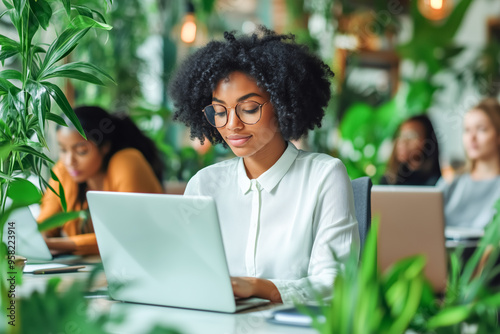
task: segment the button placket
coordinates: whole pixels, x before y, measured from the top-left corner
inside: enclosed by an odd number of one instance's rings
[[[256,276],[256,265],[255,261],[257,241],[260,217],[261,201],[261,187],[257,180],[251,180],[252,202],[251,220],[248,237],[246,252],[246,264],[247,274],[250,276]]]

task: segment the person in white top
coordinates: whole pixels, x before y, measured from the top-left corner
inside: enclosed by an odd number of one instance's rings
[[[177,109],[174,117],[191,127],[191,137],[229,146],[237,157],[202,169],[188,183],[185,195],[201,195],[212,196],[216,202],[235,297],[247,297],[254,296],[285,303],[311,301],[319,296],[326,299],[331,298],[333,281],[351,252],[359,253],[359,235],[350,180],[341,161],[325,154],[309,153],[297,149],[289,140],[298,139],[320,123],[330,96],[330,79],[333,75],[328,66],[302,46],[295,43],[291,35],[283,36],[261,27],[251,36],[236,36],[230,32],[225,34],[225,41],[213,41],[190,56],[181,66],[171,82],[170,93]]]

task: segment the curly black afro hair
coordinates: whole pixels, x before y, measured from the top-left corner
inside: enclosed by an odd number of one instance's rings
[[[217,130],[206,121],[201,109],[212,103],[212,93],[219,82],[233,72],[240,71],[255,79],[258,86],[269,93],[279,125],[280,130],[285,140],[298,139],[316,126],[321,126],[324,110],[328,103],[331,95],[330,86],[330,78],[334,75],[330,68],[315,55],[310,52],[306,46],[295,43],[293,35],[280,35],[262,26],[250,36],[235,36],[234,32],[224,32],[225,41],[213,41],[190,56],[183,62],[170,83],[169,91],[176,109],[173,120],[179,120],[191,128],[191,139],[198,138],[202,143],[206,137],[212,143],[225,143]]]

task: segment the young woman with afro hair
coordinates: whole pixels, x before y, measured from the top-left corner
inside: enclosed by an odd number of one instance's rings
[[[261,26],[254,34],[240,36],[226,32],[224,41],[212,41],[184,60],[171,82],[170,93],[176,108],[174,118],[186,124],[191,130],[191,137],[229,146],[237,157],[205,168],[197,173],[188,183],[185,194],[210,196],[215,199],[234,293],[238,298],[254,296],[284,303],[311,301],[319,295],[326,299],[330,298],[334,280],[351,251],[359,252],[359,233],[355,216],[352,187],[344,166],[340,160],[324,154],[299,151],[290,141],[306,135],[308,130],[320,125],[331,94],[329,79],[334,76],[329,67],[302,45],[295,43],[293,35],[279,35]]]

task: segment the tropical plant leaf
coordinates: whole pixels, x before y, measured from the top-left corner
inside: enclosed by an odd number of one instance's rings
[[[95,20],[91,17],[82,15],[77,15],[71,22],[71,24],[75,27],[80,29],[93,28],[101,29],[106,30],[111,30],[113,26],[107,25],[109,24],[99,22]]]
[[[40,152],[29,146],[25,145],[21,145],[19,146],[15,146],[11,149],[14,151],[22,152],[27,153],[42,159],[52,164],[54,164],[54,162],[48,157],[44,154]]]
[[[86,136],[80,123],[64,94],[59,87],[49,82],[44,81],[44,82],[40,83],[47,88],[50,94],[54,100],[58,105],[63,112],[68,118],[82,136],[82,137],[86,139]]]
[[[2,95],[7,94],[14,85],[7,80],[3,78],[0,77],[0,95]]]
[[[88,73],[76,70],[60,70],[58,71],[54,71],[50,74],[43,77],[44,81],[46,79],[60,77],[70,78],[78,80],[87,82],[98,85],[104,86],[104,83],[98,78],[95,75]]]
[[[47,102],[48,99],[50,99],[45,87],[39,83],[29,79],[26,86],[27,90],[31,96],[33,103],[34,108],[33,113],[37,116],[39,128],[42,134],[45,130],[45,117]]]
[[[56,67],[54,67],[50,70],[46,72],[46,75],[52,75],[54,72],[70,70],[85,70],[94,71],[101,75],[105,77],[114,83],[116,83],[113,78],[98,67],[92,64],[83,62],[74,62],[66,64]]]
[[[2,48],[9,47],[13,48],[14,49],[20,49],[20,44],[14,40],[11,39],[5,36],[0,34],[0,46],[2,46]]]
[[[71,1],[69,0],[61,0],[61,1],[66,12],[69,17],[71,14]]]
[[[31,12],[35,17],[42,28],[45,30],[48,28],[51,16],[52,16],[52,9],[50,5],[47,1],[31,0],[29,0]]]
[[[51,189],[55,194],[59,196],[62,208],[65,213],[67,210],[67,205],[65,193],[62,184],[55,173],[54,173],[52,169],[50,172],[51,176],[59,185],[59,191],[58,195],[51,187]]]
[[[58,61],[64,57],[69,51],[73,49],[81,38],[87,33],[90,28],[89,27],[81,29],[72,27],[67,29],[63,31],[59,37],[52,43],[47,51],[44,61],[40,69],[39,77],[43,77],[46,71]]]
[[[67,222],[79,218],[86,219],[87,215],[86,211],[72,211],[68,212],[61,212],[54,215],[49,218],[38,224],[38,231],[44,231],[59,227],[65,224]]]
[[[7,195],[16,205],[25,206],[40,202],[42,195],[39,189],[34,185],[30,182],[24,179],[19,178],[15,178],[15,180],[9,183],[7,190]]]
[[[8,79],[12,79],[22,81],[22,73],[16,70],[10,69],[8,69],[0,72],[0,78]]]
[[[441,311],[436,315],[432,317],[428,320],[427,326],[429,329],[433,329],[441,327],[445,327],[457,324],[462,322],[466,320],[469,316],[471,312],[471,305],[460,305],[458,306],[450,307],[446,308]]]
[[[56,114],[50,112],[45,115],[47,120],[48,120],[52,121],[61,126],[68,126],[62,117]]]

